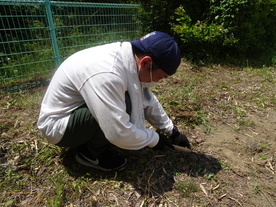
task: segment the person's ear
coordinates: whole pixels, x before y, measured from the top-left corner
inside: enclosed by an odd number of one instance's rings
[[[150,67],[152,60],[153,59],[149,56],[143,56],[145,57],[141,58],[140,63],[140,67],[141,69],[148,68]]]

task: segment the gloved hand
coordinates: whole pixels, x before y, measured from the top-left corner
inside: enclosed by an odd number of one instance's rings
[[[152,148],[155,150],[161,150],[166,146],[172,149],[174,149],[173,144],[172,146],[172,141],[169,139],[164,135],[160,133],[158,133],[159,135],[159,140],[157,144],[155,144],[157,145]]]
[[[174,126],[172,134],[169,138],[171,139],[173,144],[180,146],[186,147],[190,149],[191,149],[191,146],[187,138],[184,134],[180,133],[177,127],[175,126]]]

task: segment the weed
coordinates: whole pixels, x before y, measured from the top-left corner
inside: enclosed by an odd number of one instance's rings
[[[235,107],[234,110],[236,113],[238,117],[245,117],[246,115],[245,111],[241,108],[239,107]]]
[[[231,87],[226,83],[222,83],[221,88],[224,89],[229,89]]]
[[[259,185],[256,183],[253,184],[253,189],[254,193],[257,193],[255,194],[259,193],[260,189],[259,190]]]
[[[232,105],[228,104],[222,104],[224,105],[220,105],[220,109],[221,107],[224,111],[231,110],[232,110],[233,106],[232,108]]]
[[[234,83],[238,83],[242,82],[242,79],[240,78],[236,78],[234,81]]]
[[[6,131],[10,129],[10,126],[6,125],[7,124],[4,125],[0,124],[0,133]]]
[[[73,187],[73,189],[76,193],[80,192],[80,190],[79,186],[77,182],[73,181],[73,182],[69,184]]]
[[[54,184],[52,187],[53,187],[55,195],[53,196],[55,197],[50,197],[49,200],[49,204],[50,202],[51,206],[57,207],[62,206],[65,192],[65,184],[63,179],[59,177],[60,178],[56,179],[53,180]]]
[[[189,197],[191,194],[199,191],[199,188],[196,183],[191,180],[187,179],[189,180],[184,180],[180,182],[175,184],[175,188],[180,192],[181,196],[185,197]]]
[[[260,68],[252,71],[258,75],[262,76],[263,77],[267,79],[265,80],[273,81],[273,78],[272,71],[276,69],[272,67],[264,67]]]
[[[7,178],[6,176],[7,181],[13,180],[12,179],[13,171],[9,166],[6,171]]]
[[[266,160],[267,158],[267,156],[265,155],[260,155],[260,157],[259,158],[263,160]]]
[[[210,173],[207,173],[204,177],[208,179],[214,179],[216,176],[216,174],[212,172],[208,172]]]
[[[13,204],[14,201],[12,200],[8,200],[10,201],[5,202],[4,206],[8,206]]]
[[[238,71],[233,71],[229,73],[232,77],[234,77],[238,75]]]
[[[254,122],[249,120],[248,121],[240,118],[239,117],[236,121],[236,123],[240,126],[249,127],[253,127],[254,126]],[[238,128],[239,130],[239,127]]]
[[[210,133],[211,129],[211,128],[207,120],[208,115],[203,113],[198,113],[196,117],[195,122],[197,125],[201,125],[205,127],[206,129],[206,133]]]
[[[220,161],[221,168],[225,169],[226,170],[231,170],[231,169],[226,163],[226,161]]]
[[[270,148],[268,143],[259,143],[253,142],[249,144],[249,149],[250,147],[251,152],[253,155],[257,153],[264,153],[264,152],[269,150]]]
[[[16,100],[14,99],[11,100],[6,103],[6,108],[8,108],[16,103]]]

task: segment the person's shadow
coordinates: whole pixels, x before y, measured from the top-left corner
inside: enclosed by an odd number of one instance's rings
[[[149,148],[136,151],[132,151],[120,150],[120,153],[126,157],[128,161],[124,169],[116,173],[116,180],[123,181],[129,183],[142,195],[147,194],[153,196],[159,196],[173,189],[175,181],[174,176],[180,173],[184,173],[188,176],[194,177],[203,176],[209,177],[210,176],[215,176],[221,169],[221,165],[217,159],[208,155],[196,153],[184,154],[175,150],[155,151]],[[83,166],[77,163],[74,158],[76,151],[72,148],[71,150],[67,150],[62,153],[63,163],[66,169],[71,176],[76,178],[83,177],[91,178],[91,174],[95,180],[110,179],[114,179],[115,172],[107,172]]]

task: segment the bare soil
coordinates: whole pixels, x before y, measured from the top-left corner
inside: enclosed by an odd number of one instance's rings
[[[275,163],[276,127],[275,94],[275,68],[261,69],[255,69],[227,68],[218,66],[208,67],[195,67],[184,62],[175,77],[161,83],[172,95],[174,99],[179,98],[179,94],[173,95],[172,90],[185,86],[191,77],[197,77],[194,86],[193,93],[197,93],[197,99],[184,101],[182,105],[172,104],[165,107],[169,114],[191,141],[193,148],[193,153],[187,154],[169,150],[157,151],[146,149],[135,151],[118,150],[127,157],[128,162],[124,171],[114,172],[103,172],[78,165],[74,160],[75,149],[62,149],[48,144],[36,128],[36,123],[42,98],[45,91],[45,87],[33,89],[16,93],[1,93],[0,116],[0,206],[132,206],[139,207],[144,206],[217,206],[271,207],[276,206]]]

